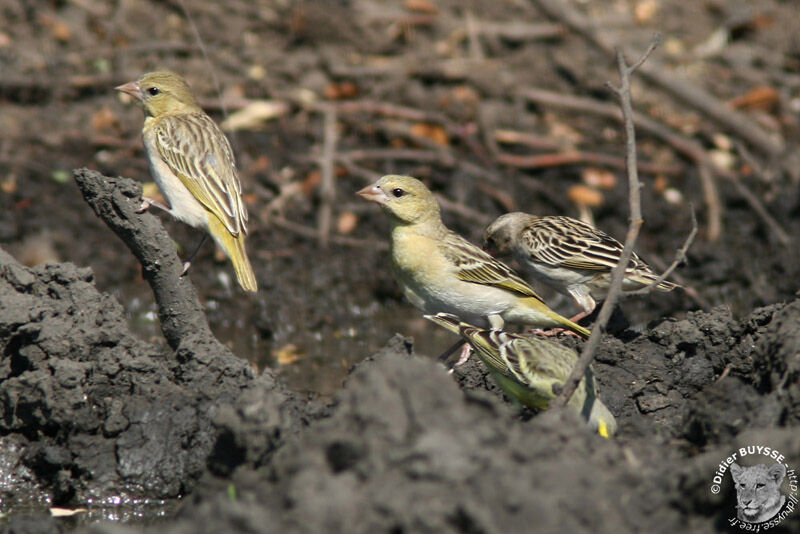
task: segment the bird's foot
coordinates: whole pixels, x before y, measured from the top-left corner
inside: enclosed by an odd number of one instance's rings
[[[562,328],[553,328],[548,330],[540,329],[535,329],[529,332],[535,335],[541,337],[557,337],[563,334],[563,335],[575,337],[580,339],[584,339],[581,336],[570,330]]]
[[[170,211],[170,208],[166,205],[154,199],[147,197],[142,197],[142,202],[140,206],[136,211],[137,214],[141,214],[148,210],[150,206],[154,206],[168,212]]]

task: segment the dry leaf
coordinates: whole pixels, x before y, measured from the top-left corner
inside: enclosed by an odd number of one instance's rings
[[[412,135],[429,139],[441,146],[449,146],[449,138],[445,129],[441,126],[424,123],[416,123],[411,128]]]
[[[604,204],[604,195],[599,191],[593,188],[583,185],[578,184],[570,187],[567,193],[569,199],[580,206],[598,207]]]
[[[86,513],[88,509],[82,508],[71,509],[65,508],[60,508],[54,507],[50,509],[51,516],[56,517],[68,517],[73,516],[80,513]]]
[[[729,100],[728,104],[734,108],[743,109],[753,109],[767,111],[771,111],[775,107],[779,100],[779,94],[777,90],[770,86],[759,86],[742,95]]]
[[[110,107],[104,106],[92,115],[91,122],[92,128],[96,131],[111,130],[117,123],[117,119]]]
[[[652,22],[659,10],[660,6],[657,0],[642,0],[637,2],[634,8],[634,15],[635,21],[639,24],[646,24]]]
[[[405,9],[412,11],[423,13],[434,14],[438,13],[437,7],[429,0],[405,0],[404,5]]]
[[[352,82],[342,82],[338,83],[334,83],[327,85],[323,91],[324,97],[331,100],[351,99],[358,96],[358,87]]]
[[[278,349],[272,351],[272,356],[279,365],[286,365],[294,363],[307,357],[307,354],[301,350],[294,343],[289,343]]]
[[[657,175],[654,181],[653,188],[655,193],[659,194],[664,192],[670,184],[668,179],[663,175]]]
[[[18,188],[17,179],[16,174],[9,174],[0,184],[0,190],[7,194],[11,194],[16,192]]]
[[[316,169],[309,172],[305,179],[301,182],[301,190],[304,195],[310,196],[316,188],[321,182],[321,174],[319,170]]]
[[[256,100],[249,103],[243,108],[233,113],[221,123],[221,127],[226,131],[249,130],[255,130],[263,128],[264,123],[287,114],[289,111],[289,107],[284,101],[264,100]]]
[[[582,180],[587,185],[595,188],[611,190],[617,185],[617,178],[612,172],[604,169],[594,168],[586,168],[582,173]]]
[[[337,229],[338,233],[344,235],[349,234],[356,228],[358,220],[358,216],[352,212],[343,212],[339,217],[337,223]]]

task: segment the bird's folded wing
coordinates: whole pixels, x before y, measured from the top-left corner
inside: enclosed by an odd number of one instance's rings
[[[618,262],[622,252],[622,244],[609,236],[598,231],[589,225],[573,219],[558,217],[549,217],[534,221],[522,232],[522,238],[533,261],[551,266],[598,271],[610,271]],[[634,265],[638,259],[634,258]]]
[[[468,241],[455,234],[451,234],[442,244],[442,248],[444,255],[450,263],[454,265],[458,278],[464,281],[505,289],[517,293],[525,297],[532,297],[543,302],[542,298],[523,280],[508,267],[495,259]]]
[[[231,234],[238,235],[240,231],[246,233],[247,212],[241,198],[241,186],[236,172],[233,154],[228,140],[213,121],[204,114],[195,113],[187,115],[169,116],[159,121],[155,130],[156,144],[161,158],[201,204],[224,223]]]

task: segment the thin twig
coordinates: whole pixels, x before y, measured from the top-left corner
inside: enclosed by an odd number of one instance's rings
[[[504,153],[498,153],[496,159],[500,163],[514,167],[529,169],[545,168],[568,165],[583,164],[603,165],[616,168],[625,168],[625,161],[614,156],[599,153],[585,152],[577,150],[570,150],[562,152],[548,154],[526,155],[519,155]],[[682,168],[675,165],[669,166],[643,162],[638,164],[638,169],[642,172],[650,174],[657,174],[674,175],[683,172]]]
[[[707,215],[706,219],[707,227],[706,239],[709,241],[716,241],[721,236],[722,230],[722,203],[720,199],[719,193],[710,164],[701,163],[697,167],[707,209]]]
[[[649,82],[661,88],[690,106],[695,108],[762,151],[772,156],[779,156],[784,151],[784,143],[770,135],[746,116],[731,108],[709,93],[665,68],[658,63],[643,66],[639,74]],[[610,40],[596,31],[588,20],[561,0],[536,0],[536,5],[549,16],[557,20],[585,39],[594,46],[610,54],[615,50]]]
[[[698,142],[691,140],[649,117],[635,112],[632,119],[636,128],[664,141],[696,164],[707,208],[707,240],[712,241],[718,239],[721,233],[722,207],[714,178],[714,174],[728,179],[734,175],[728,170],[715,165],[704,148]],[[533,88],[521,90],[520,95],[530,101],[621,120],[622,116],[618,108],[612,105],[585,98]]]
[[[692,229],[681,247],[676,253],[673,261],[655,280],[644,287],[636,290],[620,292],[624,296],[636,296],[649,294],[660,284],[667,279],[680,264],[686,260],[686,255],[698,232],[698,225],[697,220],[693,206],[690,206],[691,210]]]
[[[289,220],[279,215],[274,215],[269,219],[272,224],[282,229],[310,239],[318,239],[318,230]],[[337,245],[359,248],[374,248],[375,250],[382,251],[388,250],[388,243],[367,239],[361,239],[333,234],[330,238],[330,242]]]
[[[583,348],[579,359],[565,383],[561,392],[553,402],[553,406],[565,406],[583,378],[593,359],[601,337],[601,331],[605,329],[618,299],[626,269],[633,253],[633,248],[641,226],[643,222],[641,212],[640,191],[641,185],[638,178],[636,154],[636,144],[630,90],[630,76],[647,58],[657,46],[660,39],[657,34],[641,58],[631,66],[627,65],[622,51],[618,50],[616,55],[620,82],[619,88],[607,84],[618,98],[622,110],[626,144],[626,154],[630,212],[629,228],[619,262],[612,270],[609,292],[601,308],[589,338]]]
[[[320,189],[320,206],[318,214],[318,229],[320,246],[327,248],[329,244],[331,231],[333,208],[335,201],[335,171],[334,167],[336,147],[338,138],[337,127],[337,117],[335,109],[329,108],[324,113],[324,122],[323,147],[320,165],[321,178]]]
[[[790,236],[770,214],[758,198],[738,177],[735,176],[730,178],[738,192],[750,205],[756,213],[770,229],[781,244],[786,245],[790,244],[792,240]],[[735,144],[738,152],[744,161],[752,168],[754,173],[764,181],[763,170],[752,155],[746,148],[743,143],[737,141]]]

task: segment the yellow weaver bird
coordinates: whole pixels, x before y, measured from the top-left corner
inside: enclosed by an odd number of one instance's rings
[[[461,321],[453,315],[440,313],[436,315],[425,315],[425,318],[461,336],[469,342],[498,385],[505,393],[525,406],[539,410],[547,410],[550,401],[556,397],[553,385],[563,385],[579,357],[575,351],[554,341],[538,338],[532,338],[501,331],[481,329]],[[586,374],[571,398],[567,406],[583,417],[595,431],[606,438],[616,433],[617,421],[608,409],[597,397],[596,383],[591,369],[587,369]]]
[[[589,337],[589,331],[551,310],[529,285],[508,267],[462,237],[446,228],[442,222],[438,203],[426,186],[415,177],[388,175],[358,192],[363,198],[378,203],[391,220],[391,255],[396,277],[408,300],[417,308],[428,314],[451,313],[470,323],[501,330],[506,322],[543,328],[562,327],[585,337]]]
[[[217,125],[199,106],[186,82],[176,73],[164,71],[147,73],[136,81],[116,87],[116,90],[126,93],[138,100],[145,113],[143,139],[152,175],[170,206],[165,206],[146,198],[141,211],[153,204],[164,209],[177,219],[208,232],[231,259],[239,283],[244,290],[256,292],[257,282],[246,252],[245,243],[247,211],[242,198],[241,188],[230,143]]]

